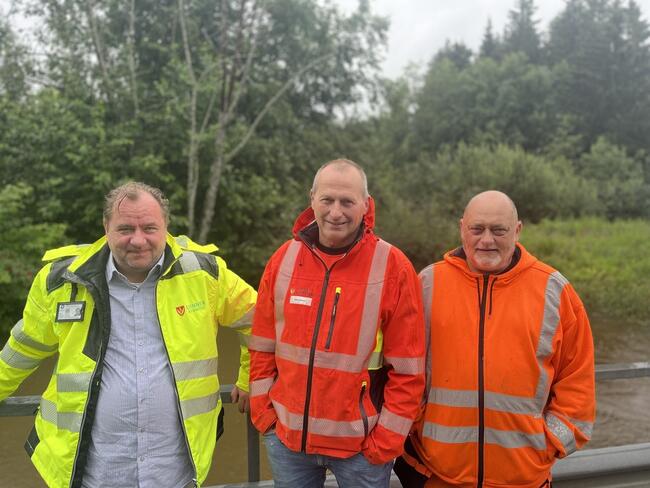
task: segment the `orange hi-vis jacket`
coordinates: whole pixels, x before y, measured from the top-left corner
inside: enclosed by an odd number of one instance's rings
[[[406,453],[404,459],[430,478],[425,487],[506,487],[537,488],[550,479],[550,471],[555,458],[566,456],[586,443],[591,435],[595,414],[595,391],[593,343],[589,322],[583,305],[573,288],[559,272],[538,260],[517,243],[514,266],[499,275],[483,275],[470,272],[462,248],[445,254],[444,260],[424,269],[420,274],[423,291],[427,340],[426,370],[427,380],[425,413],[414,428],[410,440],[420,461]]]
[[[292,451],[346,458],[362,452],[372,464],[384,463],[401,454],[405,438],[420,410],[424,386],[424,332],[421,293],[416,273],[407,258],[397,249],[374,235],[374,204],[371,199],[357,242],[337,261],[328,267],[314,250],[318,230],[311,207],[304,211],[294,225],[294,239],[285,243],[272,255],[261,280],[249,348],[251,355],[250,395],[252,421],[259,432],[266,432],[274,426],[279,439]],[[373,401],[370,394],[383,387],[383,406]],[[382,354],[384,375],[371,375],[369,369],[377,368]]]

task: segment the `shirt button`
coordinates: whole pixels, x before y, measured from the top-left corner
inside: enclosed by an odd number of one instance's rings
[[[144,373],[144,368],[140,368],[139,371],[139,373]]]
[[[145,457],[143,456],[141,456],[140,459],[141,462],[145,460]]]
[[[139,346],[143,346],[143,341],[139,341],[138,344]]]
[[[144,428],[140,428],[139,430],[142,434],[145,430]]]

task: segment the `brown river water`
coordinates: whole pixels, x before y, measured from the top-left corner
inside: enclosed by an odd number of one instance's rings
[[[597,385],[597,420],[593,438],[588,447],[592,448],[650,441],[650,377],[636,379],[600,381]],[[31,464],[23,448],[24,443],[33,423],[32,417],[0,417],[0,488],[39,488],[45,486]],[[597,364],[650,361],[650,324],[644,326],[621,324],[609,321],[593,320],[593,327]],[[205,485],[245,481],[247,474],[246,429],[243,416],[231,405],[226,405],[225,432],[217,445],[212,468]],[[233,332],[227,330],[220,332],[219,341],[220,358],[219,373],[222,383],[233,383],[236,376],[238,353],[238,340]],[[53,361],[43,366],[21,386],[15,395],[40,394],[47,384]],[[262,447],[262,479],[270,479],[271,475]]]

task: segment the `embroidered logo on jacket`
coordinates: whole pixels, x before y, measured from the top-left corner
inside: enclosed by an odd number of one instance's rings
[[[205,301],[201,300],[190,304],[184,305],[180,305],[176,307],[176,311],[179,316],[183,316],[186,312],[191,313],[201,310],[205,308]]]

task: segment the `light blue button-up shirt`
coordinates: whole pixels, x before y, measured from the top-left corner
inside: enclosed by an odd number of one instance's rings
[[[111,330],[105,356],[100,388],[83,482],[83,488],[182,488],[192,481],[194,474],[182,428],[171,368],[159,324],[156,306],[155,287],[161,273],[163,255],[141,284],[132,284],[116,269],[111,253],[106,268],[106,276],[110,298]]]

